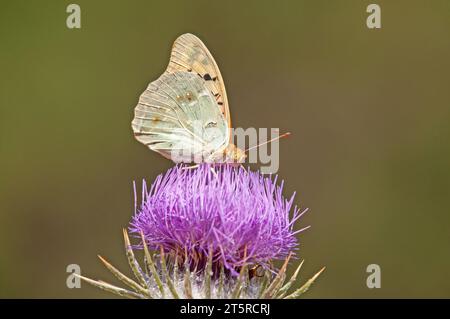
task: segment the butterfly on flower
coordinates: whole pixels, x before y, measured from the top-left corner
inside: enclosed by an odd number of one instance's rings
[[[240,149],[232,143],[232,133],[230,113],[224,82],[216,62],[202,41],[194,35],[187,33],[178,37],[173,44],[169,64],[163,74],[156,80],[150,83],[139,99],[132,125],[135,138],[152,150],[177,163],[243,163],[247,156],[246,152],[262,145],[290,135],[286,133],[245,150]]]

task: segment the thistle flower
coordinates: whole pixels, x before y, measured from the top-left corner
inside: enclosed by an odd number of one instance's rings
[[[289,281],[285,284],[287,263],[298,248],[296,235],[308,227],[295,231],[294,224],[307,210],[300,211],[293,203],[295,194],[288,199],[282,197],[283,183],[277,185],[277,177],[265,177],[258,172],[224,165],[214,167],[204,164],[193,170],[179,165],[158,176],[148,190],[144,180],[142,190],[142,201],[131,221],[129,230],[140,242],[132,247],[126,231],[124,231],[125,246],[130,266],[137,281],[128,278],[101,257],[102,262],[115,276],[133,290],[128,290],[82,277],[86,281],[100,288],[126,297],[139,298],[295,298],[307,290],[323,269],[293,293],[288,294],[288,290],[295,281],[303,262],[299,266]],[[132,249],[144,249],[144,267],[139,266]],[[274,267],[272,261],[284,259],[284,265],[277,271]]]

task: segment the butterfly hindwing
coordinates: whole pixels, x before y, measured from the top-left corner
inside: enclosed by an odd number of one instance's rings
[[[135,116],[132,122],[132,126],[136,139],[150,148],[177,162],[191,162],[199,156],[206,158],[211,154],[227,146],[229,141],[229,130],[226,120],[217,105],[215,97],[205,85],[203,80],[195,74],[187,72],[165,73],[154,82],[150,83],[148,87],[140,97],[139,102],[135,109]]]

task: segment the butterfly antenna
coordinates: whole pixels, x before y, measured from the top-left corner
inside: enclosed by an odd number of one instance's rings
[[[253,149],[261,146],[272,142],[280,139],[286,137],[290,136],[292,134],[289,132],[287,132],[274,138],[270,140],[256,145],[249,148],[244,151],[246,153],[251,150]]]

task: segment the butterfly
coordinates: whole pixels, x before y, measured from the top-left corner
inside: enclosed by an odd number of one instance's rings
[[[245,161],[246,153],[231,142],[232,134],[230,112],[224,82],[216,62],[204,43],[195,35],[187,33],[178,37],[173,44],[169,63],[164,73],[157,79],[149,84],[147,88],[141,95],[134,111],[132,126],[135,138],[152,150],[175,162],[190,163],[241,163]]]

